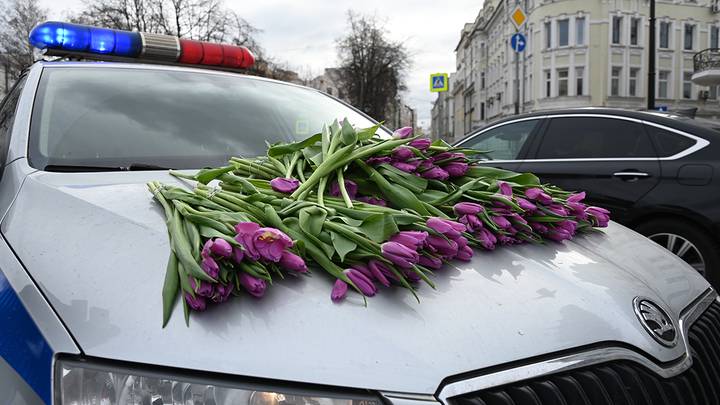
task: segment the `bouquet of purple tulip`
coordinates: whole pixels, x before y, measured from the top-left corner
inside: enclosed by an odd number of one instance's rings
[[[164,324],[168,321],[178,294],[182,295],[187,322],[190,311],[204,311],[209,303],[223,303],[233,294],[247,293],[261,298],[274,278],[308,273],[307,261],[327,272],[336,280],[330,294],[332,301],[342,301],[351,289],[367,298],[377,294],[380,288],[404,287],[413,293],[421,281],[433,287],[432,275],[451,260],[470,261],[476,249],[493,250],[496,246],[549,241],[562,242],[578,233],[607,226],[609,215],[606,209],[584,205],[585,193],[569,193],[553,186],[541,184],[536,176],[476,165],[477,150],[455,148],[443,142],[412,136],[412,128],[399,128],[390,140],[375,137],[378,126],[356,130],[347,121],[334,122],[315,135],[300,142],[270,145],[266,156],[258,158],[231,158],[227,166],[201,170],[194,175],[172,172],[175,176],[197,182],[193,191],[154,182],[148,186],[165,210],[172,249],[163,290]],[[218,187],[207,185],[217,179]]]

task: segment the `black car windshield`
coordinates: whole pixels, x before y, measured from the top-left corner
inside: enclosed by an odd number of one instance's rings
[[[29,149],[30,162],[35,168],[84,166],[99,167],[141,167],[145,165],[174,168],[199,168],[224,164],[232,156],[255,156],[264,154],[267,143],[303,139],[321,130],[322,124],[347,117],[356,127],[369,127],[375,123],[353,109],[317,91],[296,86],[239,75],[211,72],[165,69],[108,67],[51,67],[43,71],[33,111]]]

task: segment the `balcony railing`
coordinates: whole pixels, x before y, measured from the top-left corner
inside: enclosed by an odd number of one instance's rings
[[[694,66],[694,72],[697,73],[707,70],[712,69],[720,69],[720,48],[710,48],[699,52],[695,54],[693,58]]]

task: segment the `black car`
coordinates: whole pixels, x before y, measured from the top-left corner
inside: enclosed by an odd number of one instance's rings
[[[589,203],[609,208],[613,219],[640,232],[676,254],[708,278],[716,288],[720,287],[720,123],[665,113],[646,112],[591,108],[546,111],[514,116],[494,123],[471,134],[457,144],[488,152],[480,156],[488,159],[488,165],[515,171],[536,173],[543,181],[571,190],[585,190]]]

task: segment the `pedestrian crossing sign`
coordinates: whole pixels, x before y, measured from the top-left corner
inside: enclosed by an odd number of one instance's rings
[[[436,73],[430,75],[430,92],[443,92],[448,91],[448,74],[444,73]]]

